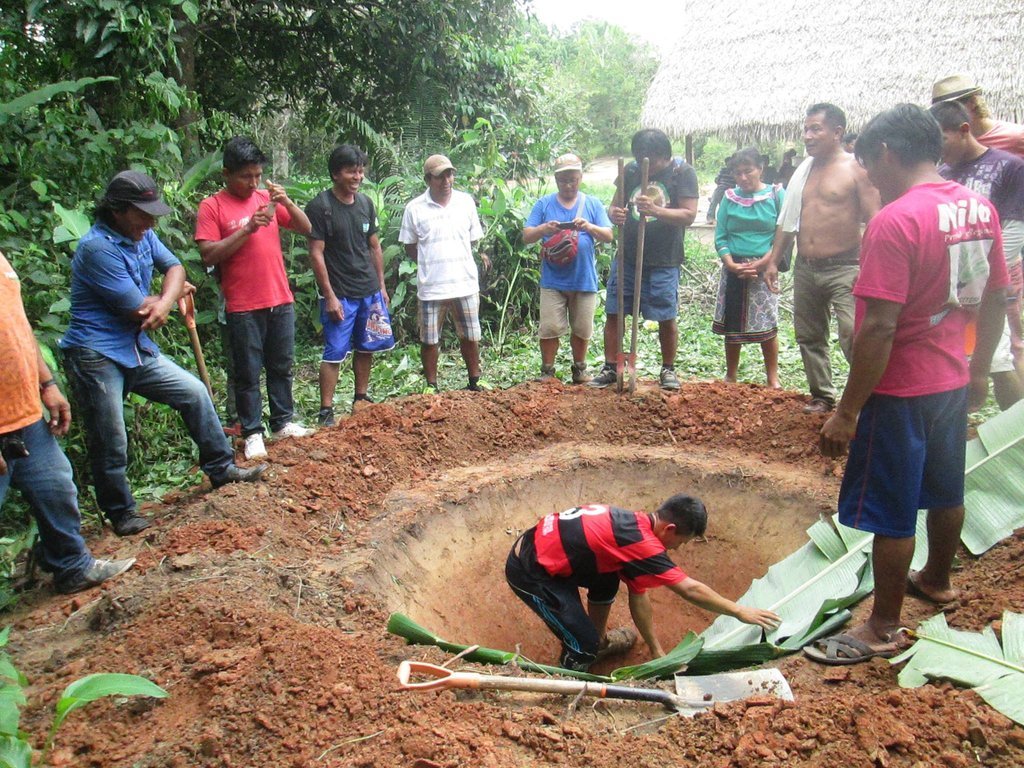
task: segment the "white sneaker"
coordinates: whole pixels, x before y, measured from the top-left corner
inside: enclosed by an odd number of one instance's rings
[[[277,430],[272,433],[272,438],[276,440],[286,438],[299,438],[311,436],[317,430],[308,428],[297,422],[287,422],[281,429]]]
[[[245,438],[244,456],[246,460],[252,460],[266,457],[267,453],[261,433],[253,433]]]

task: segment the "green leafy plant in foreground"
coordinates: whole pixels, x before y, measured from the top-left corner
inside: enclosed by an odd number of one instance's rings
[[[95,700],[108,696],[132,696],[141,695],[165,699],[169,694],[156,684],[138,675],[114,673],[100,673],[88,675],[73,682],[66,687],[55,707],[55,714],[38,765],[45,765],[57,731],[71,712]],[[24,690],[28,682],[24,675],[14,666],[6,650],[0,650],[0,768],[31,768],[33,749],[27,734],[19,728],[21,709],[27,702]],[[10,631],[9,627],[0,632],[0,648],[6,647]]]
[[[991,626],[979,633],[950,629],[942,613],[923,621],[911,635],[918,641],[909,649],[890,660],[891,665],[908,662],[897,678],[902,688],[915,688],[937,679],[950,680],[956,684],[971,688],[991,706],[1019,724],[1024,724],[1024,615],[1005,610],[1001,623],[1002,644]]]

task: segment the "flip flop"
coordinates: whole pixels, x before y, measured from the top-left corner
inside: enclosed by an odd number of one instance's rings
[[[899,654],[899,649],[895,643],[890,643],[882,648],[874,648],[856,637],[846,634],[838,634],[826,638],[820,639],[803,648],[804,655],[816,662],[832,666],[841,666],[858,664],[875,657],[886,658],[891,658]]]
[[[935,598],[922,590],[913,578],[917,571],[910,571],[907,577],[906,592],[907,594],[938,606],[947,606],[957,602],[958,598],[943,601]]]

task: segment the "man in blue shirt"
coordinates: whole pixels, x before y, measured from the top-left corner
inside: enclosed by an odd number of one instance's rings
[[[136,514],[136,504],[126,480],[127,440],[122,399],[132,392],[178,410],[200,451],[200,465],[215,487],[231,482],[258,480],[266,465],[243,469],[234,465],[234,456],[204,384],[161,354],[146,332],[164,325],[185,285],[185,269],[152,231],[157,217],[172,211],[161,199],[155,182],[145,174],[127,170],[113,177],[96,209],[96,222],[79,243],[72,262],[71,323],[60,343],[66,360],[68,377],[84,422],[97,503],[119,537],[134,534],[150,526],[150,521]],[[160,294],[149,294],[154,266],[164,275]]]

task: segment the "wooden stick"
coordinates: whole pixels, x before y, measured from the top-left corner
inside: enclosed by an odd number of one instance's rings
[[[635,392],[636,386],[636,356],[638,337],[638,324],[643,270],[643,257],[646,223],[646,214],[640,213],[638,222],[633,304],[632,313],[630,357],[630,372],[629,393]],[[649,179],[649,158],[645,157],[641,162],[641,178],[640,195],[646,195]]]
[[[618,291],[617,299],[616,326],[617,355],[616,360],[616,392],[621,393],[624,388],[625,357],[623,348],[625,324],[624,315],[624,294],[623,290],[624,270],[623,258],[624,254],[624,224],[619,227],[615,256]],[[625,207],[624,172],[624,160],[620,157],[618,161],[618,169],[614,202],[617,207]]]
[[[212,400],[214,396],[203,353],[196,325],[193,295],[190,294],[178,299],[178,308],[182,315],[189,334],[200,378],[203,382]]]

